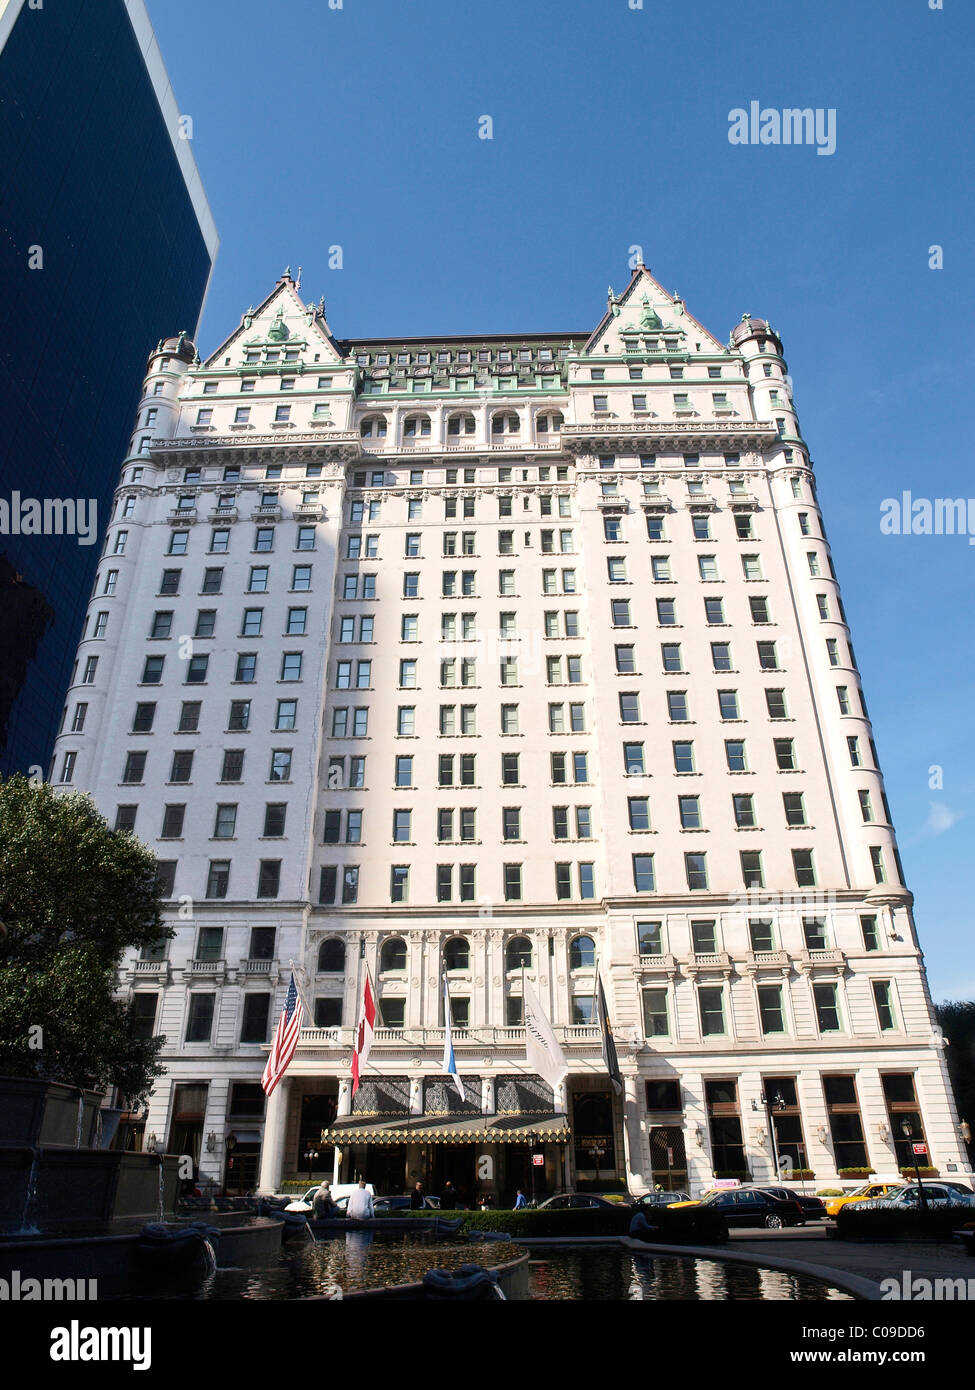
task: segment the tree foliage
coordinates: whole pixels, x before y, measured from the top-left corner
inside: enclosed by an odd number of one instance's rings
[[[113,832],[87,795],[56,795],[50,786],[14,776],[0,785],[0,1073],[38,1077],[98,1089],[116,1085],[131,1100],[143,1096],[161,1069],[156,1059],[162,1040],[138,1038],[128,1003],[117,997],[117,971],[126,950],[148,947],[173,933],[162,925],[154,854],[130,834]]]
[[[935,1007],[937,1020],[948,1042],[945,1056],[960,1119],[966,1119],[975,1130],[975,1000],[962,1001],[945,1001]]]

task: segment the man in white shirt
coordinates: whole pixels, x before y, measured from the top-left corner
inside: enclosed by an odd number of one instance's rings
[[[347,1216],[352,1219],[372,1219],[375,1215],[372,1195],[367,1189],[365,1179],[360,1179],[358,1188],[350,1195],[347,1206]]]

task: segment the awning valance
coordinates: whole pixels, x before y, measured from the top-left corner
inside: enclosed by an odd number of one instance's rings
[[[566,1115],[504,1116],[472,1116],[455,1118],[424,1115],[408,1120],[404,1117],[371,1120],[366,1117],[349,1117],[335,1122],[321,1133],[321,1143],[340,1146],[351,1144],[448,1144],[477,1144],[516,1143],[525,1145],[548,1142],[566,1143],[570,1137]]]

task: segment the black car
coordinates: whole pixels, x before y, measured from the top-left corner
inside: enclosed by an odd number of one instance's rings
[[[374,1208],[377,1214],[392,1214],[410,1210],[412,1202],[411,1196],[393,1196],[377,1198],[374,1202]],[[437,1210],[440,1204],[439,1197],[424,1195],[423,1200],[423,1209]]]
[[[690,1198],[688,1193],[682,1191],[649,1192],[636,1199],[631,1204],[635,1209],[658,1208],[671,1205],[678,1202],[688,1202]]]
[[[700,1206],[720,1213],[731,1226],[761,1226],[771,1229],[801,1225],[805,1219],[798,1200],[779,1198],[764,1190],[754,1189],[735,1189],[715,1193],[704,1199]]]
[[[585,1193],[570,1193],[553,1196],[539,1205],[539,1209],[554,1210],[606,1208],[618,1205],[601,1196]]]
[[[805,1220],[814,1220],[825,1219],[827,1215],[825,1202],[818,1197],[805,1195],[784,1187],[770,1187],[759,1189],[783,1200],[798,1202]]]

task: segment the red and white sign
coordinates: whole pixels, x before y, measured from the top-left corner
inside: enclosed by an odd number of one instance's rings
[[[532,1164],[537,1167],[544,1166],[544,1154],[532,1154]]]
[[[918,1155],[925,1155],[927,1152],[927,1147],[925,1143],[916,1143],[912,1145],[913,1154]]]

